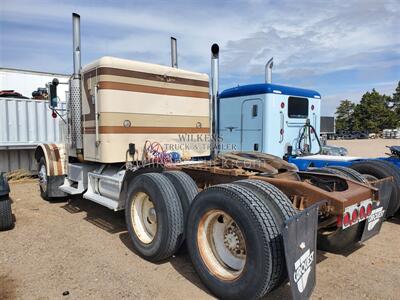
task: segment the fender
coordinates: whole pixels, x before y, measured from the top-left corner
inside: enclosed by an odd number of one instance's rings
[[[42,156],[45,158],[46,163],[46,167],[48,176],[55,176],[66,175],[67,157],[66,148],[66,144],[39,144],[35,150],[35,158],[38,162]]]

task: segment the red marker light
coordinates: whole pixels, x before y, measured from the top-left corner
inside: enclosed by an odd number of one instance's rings
[[[352,221],[351,219],[352,223],[355,223],[357,221],[358,217],[358,213],[357,209],[354,209],[352,213]]]
[[[362,206],[360,209],[359,213],[360,219],[364,219],[366,217],[365,208]]]
[[[281,102],[281,108],[283,109],[285,107],[285,103],[283,102]]]
[[[337,227],[341,227],[342,225],[342,221],[341,216],[337,216]]]
[[[55,118],[57,118],[57,115],[55,111],[52,112],[52,117]]]
[[[350,224],[350,215],[351,214],[347,213],[343,216],[343,224],[346,226]]]
[[[372,203],[368,204],[367,209],[367,216],[370,216],[372,212],[372,204],[370,204]]]

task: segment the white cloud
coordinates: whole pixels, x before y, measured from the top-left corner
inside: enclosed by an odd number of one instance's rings
[[[18,46],[21,54],[1,63],[21,66],[26,63],[32,68],[40,69],[46,60],[46,67],[65,72],[72,69],[70,49],[71,12],[75,11],[81,14],[83,56],[85,64],[101,55],[111,55],[169,65],[169,35],[178,37],[179,67],[205,72],[209,71],[210,45],[217,41],[221,47],[221,74],[223,81],[231,85],[252,81],[256,77],[262,81],[265,63],[272,55],[275,59],[274,75],[280,82],[318,89],[333,103],[346,94],[361,94],[383,80],[393,83],[400,78],[400,6],[398,0],[370,0],[292,1],[288,0],[274,1],[253,0],[249,1],[141,1],[72,2],[48,0],[35,1],[19,0],[2,2],[1,22],[20,25],[18,34],[1,29],[2,43],[7,40],[7,51],[16,51]],[[353,79],[341,84],[336,80],[327,89],[326,77],[353,72],[358,73]],[[43,25],[47,30],[40,32],[40,36],[32,36],[30,29]],[[11,57],[1,47],[1,57]],[[42,49],[38,50],[40,44],[37,39],[43,40]],[[35,55],[23,55],[22,49]]]

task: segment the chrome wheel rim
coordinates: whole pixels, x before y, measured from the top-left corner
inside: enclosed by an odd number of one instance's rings
[[[38,173],[39,183],[39,184],[43,191],[46,191],[47,189],[47,172],[46,167],[45,165],[41,165],[41,166]]]
[[[221,210],[211,210],[201,217],[197,234],[197,242],[200,254],[202,259],[212,274],[223,280],[233,280],[239,277],[243,271],[246,263],[246,258],[247,254],[244,236],[238,225],[231,216]]]
[[[131,204],[131,222],[136,235],[142,243],[147,244],[151,243],[154,239],[157,232],[157,214],[153,203],[150,198],[147,194],[142,192],[137,192],[133,197]]]

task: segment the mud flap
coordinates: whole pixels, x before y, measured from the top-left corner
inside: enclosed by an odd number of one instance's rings
[[[379,233],[382,225],[387,208],[388,208],[391,195],[392,187],[391,182],[387,180],[380,180],[373,183],[373,186],[379,189],[379,202],[374,202],[374,206],[371,214],[366,220],[362,236],[360,242],[364,242]]]
[[[287,269],[287,271],[290,282],[292,294],[294,300],[301,299],[309,299],[312,293],[316,283],[316,257],[317,253],[316,248],[316,242],[318,223],[318,207],[325,202],[321,202],[315,204],[299,213],[291,218],[285,221],[282,231]]]

